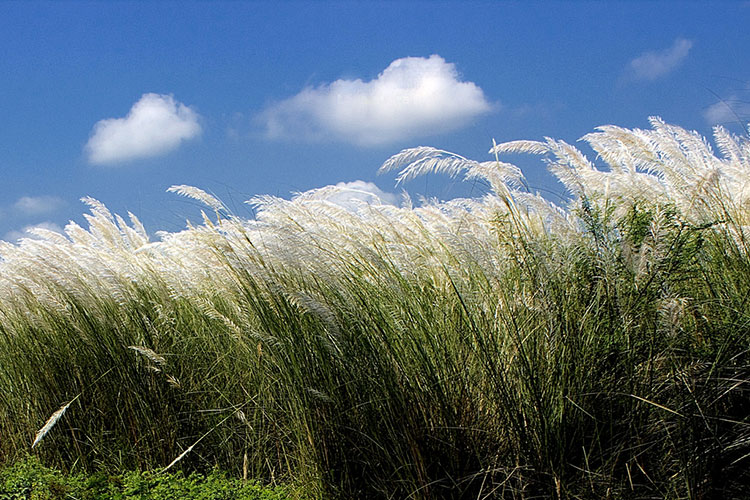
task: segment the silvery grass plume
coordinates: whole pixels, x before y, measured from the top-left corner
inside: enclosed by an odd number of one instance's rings
[[[576,148],[564,142],[548,138],[544,141],[515,141],[497,145],[490,151],[495,154],[522,153],[547,155],[548,167],[574,196],[573,205],[578,204],[582,197],[595,204],[612,206],[618,215],[622,215],[634,205],[673,205],[687,219],[696,223],[712,222],[730,217],[740,224],[747,224],[750,205],[750,143],[747,139],[734,136],[718,125],[714,130],[714,139],[723,157],[716,157],[710,144],[700,135],[666,123],[658,117],[651,117],[652,130],[628,129],[612,126],[604,126],[583,138],[606,164],[606,170],[599,169]]]
[[[52,414],[43,427],[39,429],[32,444],[31,449],[35,448],[42,440],[53,428],[63,416],[72,403],[77,400],[79,396],[77,396],[59,408],[59,409]]]
[[[233,216],[219,200],[202,190],[188,186],[173,186],[170,191],[196,199],[217,213],[215,221],[204,215],[203,223],[175,233],[159,233],[160,241],[151,242],[140,221],[130,213],[130,222],[110,213],[102,203],[86,197],[91,213],[86,215],[87,230],[71,222],[62,234],[37,230],[38,239],[23,239],[19,245],[0,243],[0,301],[12,301],[22,296],[61,309],[70,295],[85,302],[104,295],[126,303],[139,285],[149,284],[165,288],[173,297],[233,296],[239,285],[237,272],[245,272],[261,280],[273,281],[275,270],[292,270],[333,282],[357,266],[375,275],[385,266],[393,266],[406,276],[426,275],[438,281],[467,272],[465,262],[476,264],[488,276],[498,276],[506,259],[498,241],[519,234],[535,237],[550,235],[562,242],[574,241],[581,228],[576,210],[583,200],[621,217],[634,205],[673,206],[688,220],[699,224],[732,219],[739,229],[750,219],[750,144],[717,126],[713,134],[722,158],[716,157],[705,138],[652,117],[652,130],[626,129],[607,125],[584,137],[607,167],[598,167],[573,145],[549,138],[544,141],[514,141],[492,146],[494,160],[479,162],[440,149],[423,147],[402,151],[385,162],[380,171],[398,170],[397,185],[427,173],[440,172],[487,184],[488,193],[479,198],[424,202],[415,208],[407,196],[402,207],[386,204],[370,193],[354,193],[348,188],[330,186],[301,193],[290,200],[260,195],[249,202],[258,210],[254,221]],[[499,158],[506,153],[543,154],[549,167],[573,196],[568,207],[560,207],[527,190],[521,169]]]
[[[153,363],[151,366],[153,371],[160,372],[160,367],[166,364],[165,358],[149,348],[141,346],[136,346],[132,345],[127,348],[132,350],[141,355]]]
[[[386,161],[378,172],[382,173],[400,168],[397,178],[398,183],[434,172],[443,172],[454,177],[462,175],[466,181],[478,180],[486,182],[490,191],[488,195],[479,200],[463,200],[458,202],[462,209],[459,217],[471,214],[481,214],[480,218],[489,221],[500,214],[512,217],[519,226],[525,230],[541,234],[550,230],[562,232],[572,229],[570,217],[561,209],[537,194],[533,194],[524,189],[526,180],[518,166],[498,160],[497,153],[503,151],[502,146],[513,147],[513,152],[527,152],[536,153],[547,152],[539,143],[528,141],[518,141],[495,147],[489,152],[496,154],[496,160],[480,162],[467,159],[459,155],[434,148],[422,147],[404,150]],[[456,208],[456,201],[439,204],[440,208]]]
[[[61,312],[65,312],[64,303],[71,298],[87,303],[97,297],[111,297],[122,303],[128,300],[137,284],[150,281],[154,274],[152,263],[137,251],[149,244],[148,236],[140,221],[130,213],[131,227],[119,216],[113,216],[100,202],[86,197],[83,201],[91,207],[91,213],[84,216],[90,226],[87,230],[72,222],[67,225],[63,235],[50,231],[36,231],[37,238],[24,238],[18,245],[0,244],[0,300],[4,302],[25,299],[42,302]]]

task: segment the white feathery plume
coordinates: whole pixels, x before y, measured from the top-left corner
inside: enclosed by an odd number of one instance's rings
[[[28,230],[28,232],[33,235],[36,236],[42,240],[49,242],[53,244],[64,245],[68,242],[65,236],[56,231],[41,227],[33,227]]]
[[[166,364],[165,358],[157,353],[151,349],[146,347],[132,345],[127,347],[148,359],[152,362],[158,365],[162,366]]]
[[[149,239],[148,233],[143,225],[139,219],[135,215],[128,211],[128,215],[132,225],[133,230],[145,241],[148,243]]]
[[[518,140],[514,141],[509,141],[504,143],[496,144],[489,150],[489,153],[497,155],[509,153],[511,154],[515,153],[530,154],[543,155],[550,152],[549,144],[540,141],[524,140]]]
[[[379,170],[380,174],[404,166],[396,177],[397,185],[429,173],[444,173],[453,177],[477,165],[476,161],[466,159],[462,156],[439,149],[428,147],[420,147],[404,150],[388,159]]]
[[[185,185],[174,185],[167,189],[167,192],[173,192],[183,196],[191,198],[201,202],[210,207],[216,211],[226,211],[226,207],[218,199],[202,190],[196,187]]]
[[[334,285],[355,268],[369,279],[383,280],[385,266],[391,266],[406,277],[427,277],[444,286],[448,277],[465,276],[477,265],[490,279],[498,278],[509,259],[505,247],[518,229],[532,236],[553,235],[564,245],[581,235],[575,210],[583,198],[600,208],[613,207],[615,218],[623,215],[634,206],[675,207],[687,221],[703,223],[725,220],[727,212],[736,223],[731,229],[739,238],[750,224],[750,141],[731,135],[718,126],[713,132],[719,158],[704,138],[654,118],[650,130],[604,126],[583,137],[607,166],[596,168],[577,148],[560,140],[514,141],[493,146],[491,154],[539,154],[574,196],[567,210],[524,190],[521,169],[500,160],[478,162],[443,150],[422,147],[402,151],[384,163],[381,172],[399,168],[398,183],[432,171],[486,180],[492,189],[480,198],[425,202],[414,208],[410,200],[399,207],[377,203],[374,198],[345,207],[335,201],[347,188],[331,186],[300,193],[291,200],[259,195],[248,202],[258,210],[254,221],[223,217],[173,233],[159,233],[159,241],[151,242],[141,223],[130,213],[130,225],[121,216],[113,216],[101,202],[88,198],[87,229],[69,222],[63,235],[38,230],[41,240],[28,239],[17,245],[0,242],[0,304],[22,304],[25,299],[62,311],[69,296],[91,304],[105,296],[124,304],[137,299],[136,287],[155,282],[172,297],[194,300],[218,295],[235,307],[243,272],[269,287],[281,286],[275,272],[296,272]],[[169,190],[196,199],[216,210],[226,210],[219,200],[194,187],[174,186]],[[659,248],[657,243],[641,246],[642,256],[630,255],[631,263],[640,270]],[[231,314],[224,314],[228,328],[237,323]],[[282,290],[286,295],[300,290]]]
[[[36,447],[42,440],[52,429],[63,416],[69,407],[79,396],[77,396],[62,406],[56,411],[52,414],[43,427],[37,432],[34,440],[31,446],[32,449]]]

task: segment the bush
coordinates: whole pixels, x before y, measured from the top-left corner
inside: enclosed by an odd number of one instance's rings
[[[169,500],[282,500],[289,498],[282,488],[264,488],[253,482],[246,482],[236,479],[231,479],[219,471],[214,471],[206,476],[195,474],[186,477],[180,473],[168,474],[161,474],[153,472],[129,472],[122,475],[109,475],[102,473],[65,475],[58,471],[45,467],[34,457],[29,457],[10,466],[0,470],[0,500],[61,500],[73,498],[84,500],[125,500],[132,499]]]

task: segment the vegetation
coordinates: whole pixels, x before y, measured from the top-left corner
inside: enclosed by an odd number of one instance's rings
[[[39,229],[38,238],[0,246],[0,462],[10,463],[32,450],[47,465],[93,471],[159,470],[208,471],[217,466],[235,477],[253,477],[265,484],[288,484],[308,496],[326,498],[746,498],[750,492],[750,350],[750,262],[747,239],[750,216],[750,142],[715,129],[719,158],[699,135],[653,118],[651,130],[628,130],[609,126],[585,137],[609,169],[598,169],[575,148],[561,141],[518,141],[494,146],[495,161],[477,162],[434,148],[407,149],[387,161],[382,170],[399,169],[399,183],[435,171],[486,182],[488,193],[480,198],[391,206],[333,186],[300,194],[290,201],[264,196],[253,200],[258,217],[248,221],[230,214],[220,202],[197,188],[178,186],[172,190],[203,201],[214,213],[198,226],[151,241],[134,215],[129,224],[92,199],[87,230],[71,222],[63,236]],[[545,155],[550,168],[573,194],[569,207],[559,207],[526,190],[520,170],[498,156],[522,152]]]
[[[229,478],[213,470],[207,477],[194,474],[186,478],[180,473],[159,474],[151,472],[131,472],[114,476],[101,473],[64,475],[57,471],[42,466],[38,460],[32,457],[28,458],[0,471],[0,500],[18,500],[22,499],[53,500],[83,499],[88,500],[132,500],[136,499],[163,500],[281,500],[288,498],[281,489],[264,489],[253,483]]]

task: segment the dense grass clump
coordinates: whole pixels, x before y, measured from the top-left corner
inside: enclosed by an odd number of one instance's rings
[[[520,141],[494,146],[492,153],[544,153],[551,169],[573,194],[569,207],[560,208],[525,190],[520,170],[499,160],[479,163],[433,148],[406,149],[384,164],[384,170],[400,169],[399,182],[436,170],[479,180],[489,187],[485,197],[397,207],[380,203],[372,194],[331,187],[303,193],[290,201],[269,197],[253,199],[259,214],[251,221],[232,216],[219,201],[197,189],[179,185],[172,190],[203,201],[216,213],[202,224],[151,242],[135,216],[129,224],[92,199],[88,230],[71,223],[63,236],[40,231],[40,239],[0,247],[0,392],[0,462],[11,462],[31,449],[48,465],[87,470],[159,469],[206,472],[217,466],[235,476],[294,486],[299,495],[327,498],[742,498],[750,495],[750,397],[747,393],[750,278],[747,237],[750,202],[750,144],[717,128],[718,158],[699,136],[655,119],[651,131],[605,127],[586,138],[610,170],[597,170],[578,150],[560,141]]]

